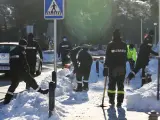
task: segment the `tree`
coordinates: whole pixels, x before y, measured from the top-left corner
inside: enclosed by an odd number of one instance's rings
[[[10,20],[13,20],[12,12],[13,8],[12,6],[4,4],[0,4],[0,15],[2,19],[3,22],[2,23],[4,27],[4,30],[7,30],[7,22],[8,24]]]

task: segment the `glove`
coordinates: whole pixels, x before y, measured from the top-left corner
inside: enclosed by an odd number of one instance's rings
[[[106,66],[103,71],[103,76],[106,77],[108,76],[108,68]]]

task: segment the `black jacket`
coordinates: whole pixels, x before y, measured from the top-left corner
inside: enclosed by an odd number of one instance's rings
[[[85,68],[89,68],[89,70],[91,66],[93,61],[92,58],[92,56],[86,51],[88,50],[82,49],[78,52],[78,53],[76,57],[77,58],[77,62],[80,64],[80,67]]]
[[[135,63],[142,67],[146,67],[144,66],[148,65],[149,59],[150,54],[157,55],[159,54],[155,52],[152,50],[152,43],[151,45],[152,41],[151,39],[153,38],[150,36],[148,36],[141,45],[140,48],[137,60],[137,63]]]
[[[20,74],[20,72],[25,72],[29,71],[29,68],[28,63],[26,59],[26,53],[24,48],[20,46],[18,46],[10,52],[10,68],[12,73],[16,73]]]
[[[75,63],[77,61],[76,58],[77,53],[81,50],[81,47],[79,46],[74,48],[70,51],[70,57],[73,63],[74,62]]]
[[[42,51],[40,46],[37,41],[33,40],[28,40],[28,44],[26,50],[27,55],[27,59],[29,63],[31,62],[35,63],[36,61],[36,55],[38,51],[39,54],[41,59],[43,59]]]
[[[108,44],[106,52],[105,61],[105,66],[111,68],[115,68],[119,66],[123,66],[126,67],[127,55],[127,44],[120,40],[116,41],[112,41]]]
[[[67,55],[70,51],[72,48],[70,42],[66,41],[62,41],[59,45],[58,54],[59,58],[61,54],[63,57],[63,55]]]

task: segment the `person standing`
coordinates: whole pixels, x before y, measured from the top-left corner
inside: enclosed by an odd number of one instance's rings
[[[27,45],[27,41],[23,39],[22,38],[19,42],[19,46],[18,46],[10,52],[10,62],[11,78],[11,85],[8,90],[7,94],[5,95],[4,102],[2,103],[7,104],[11,101],[11,100],[14,94],[15,89],[16,89],[21,81],[24,80],[25,83],[30,87],[31,87],[38,92],[43,93],[41,94],[46,94],[48,93],[48,89],[44,90],[41,89],[38,85],[35,80],[30,74],[30,69],[28,63],[26,59],[26,54],[25,49]]]
[[[26,49],[26,53],[27,59],[30,69],[30,72],[33,76],[36,71],[36,64],[37,56],[36,58],[37,52],[40,56],[41,60],[43,60],[43,58],[42,51],[40,46],[36,40],[34,40],[34,35],[31,33],[29,33],[28,36],[28,44]]]
[[[122,103],[123,103],[124,95],[124,83],[126,71],[127,52],[127,44],[125,43],[121,40],[120,31],[121,30],[117,29],[113,32],[113,40],[108,44],[106,52],[104,67],[103,74],[106,78],[107,76],[109,77],[108,92],[109,99],[109,103],[113,106],[115,105],[115,100],[116,88],[116,84],[118,89],[117,94],[117,107],[121,107]]]
[[[73,73],[77,73],[76,72],[78,68],[78,65],[76,57],[77,54],[82,48],[79,46],[75,47],[70,51],[70,58],[74,67]]]
[[[65,36],[64,38],[63,36],[63,41],[59,44],[58,57],[60,58],[61,55],[62,65],[62,69],[65,65],[67,61],[68,57],[68,55],[69,53],[72,48],[71,44],[70,43]]]
[[[131,71],[132,69],[133,71],[137,58],[137,54],[136,49],[134,45],[135,44],[129,44],[131,45],[127,45],[127,49],[128,49],[127,53],[127,57],[128,61],[130,64]]]
[[[89,90],[89,86],[88,85],[90,73],[92,62],[93,62],[92,57],[88,52],[88,47],[90,46],[86,45],[84,45],[83,44],[82,49],[80,49],[76,55],[76,64],[78,65],[75,71],[76,73],[77,84],[77,88],[75,90],[76,92],[80,92],[84,90],[84,91],[88,91]]]
[[[152,54],[156,56],[158,56],[158,53],[154,52],[152,49],[153,44],[152,46],[154,32],[155,31],[151,30],[144,40],[145,41],[141,44],[137,60],[134,70],[130,72],[126,79],[128,82],[134,77],[135,77],[135,76],[140,69],[142,69],[142,82],[141,86],[143,86],[146,82],[146,78],[145,76],[146,72],[145,74],[145,69],[149,62],[150,54]]]

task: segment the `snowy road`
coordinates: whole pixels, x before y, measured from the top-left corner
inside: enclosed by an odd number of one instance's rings
[[[9,87],[11,82],[10,83],[10,78],[8,78],[3,75],[1,75],[0,78],[0,100],[4,98],[6,91],[7,93],[8,87]],[[52,72],[54,68],[53,69],[53,64],[47,64],[43,65],[43,67],[42,74],[40,76],[36,77],[35,78],[38,83],[39,83],[43,80],[45,80],[43,79],[52,73],[50,72]],[[26,86],[24,82],[21,82],[15,92],[17,93],[18,92],[25,90],[25,86]]]

